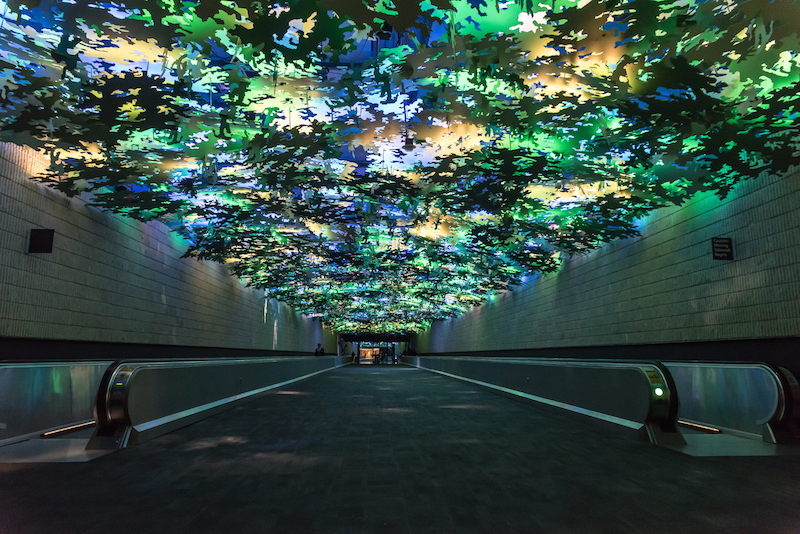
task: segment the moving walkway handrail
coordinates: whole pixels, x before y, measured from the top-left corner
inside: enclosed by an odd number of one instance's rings
[[[98,427],[89,448],[119,448],[135,442],[149,439],[232,406],[268,390],[337,366],[350,359],[331,355],[326,357],[303,355],[242,359],[159,360],[155,361],[131,360],[114,362],[106,371],[97,393],[95,411]]]
[[[516,389],[518,395],[586,415],[588,411],[549,401],[562,394],[552,388],[529,385],[513,376],[514,372],[493,372],[486,366],[493,363],[524,367],[532,364],[542,369],[547,367],[612,369],[636,367],[647,376],[650,384],[650,402],[647,420],[649,434],[655,422],[666,432],[673,432],[675,423],[713,431],[719,431],[776,443],[787,442],[800,442],[800,385],[793,375],[785,368],[762,362],[730,362],[687,360],[668,361],[598,360],[512,357],[428,356],[415,357],[429,360],[423,366],[444,374],[478,383],[491,382],[492,378],[473,380],[479,371],[496,380],[493,384],[483,384],[498,390]],[[574,406],[584,406],[583,401],[596,406],[604,405],[602,399],[598,400],[596,393],[593,401],[591,395],[573,395]],[[540,387],[546,394],[544,399],[518,392],[528,391],[533,387]],[[626,421],[617,421],[604,417],[602,407],[587,415],[624,425]],[[564,384],[587,383],[573,380],[569,373],[551,375],[567,379]],[[600,376],[615,379],[614,375],[605,374]],[[505,386],[499,384],[498,379],[506,381]],[[480,362],[480,367],[475,367],[474,362]],[[516,382],[516,387],[508,385]]]
[[[274,362],[282,362],[294,360],[320,358],[316,356],[300,355],[296,356],[288,356],[242,359],[229,359],[163,360],[123,360],[117,361],[110,365],[104,376],[99,388],[97,400],[97,418],[98,426],[111,427],[121,424],[131,425],[131,421],[127,403],[130,383],[137,374],[144,369],[163,368],[197,367],[215,365],[235,365]]]
[[[677,418],[679,404],[674,382],[669,372],[664,365],[657,361],[635,360],[600,360],[566,359],[524,358],[492,358],[486,361],[496,362],[543,365],[611,369],[637,369],[646,376],[650,385],[650,408],[647,422],[657,422],[665,430],[673,428]]]
[[[667,369],[658,362],[650,361],[480,357],[458,356],[412,356],[404,359],[414,365],[490,388],[505,394],[528,399],[544,405],[589,417],[621,429],[633,430],[642,438],[657,443],[679,438],[676,427],[678,408],[678,397],[674,393],[674,383]],[[530,367],[533,372],[521,373],[514,369],[520,369]],[[545,368],[552,368],[553,372],[544,373]],[[497,371],[491,368],[497,364]]]

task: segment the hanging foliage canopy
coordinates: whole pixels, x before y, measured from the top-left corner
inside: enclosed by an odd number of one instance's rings
[[[798,158],[798,97],[800,8],[793,0],[547,0],[427,0],[420,2],[315,0],[237,1],[143,0],[7,0],[0,24],[0,132],[3,141],[29,146],[50,156],[50,168],[38,178],[68,195],[85,194],[99,207],[142,220],[162,220],[191,241],[186,255],[225,263],[248,283],[343,332],[409,332],[457,314],[520,282],[522,276],[555,271],[561,254],[582,254],[616,238],[637,235],[636,219],[656,207],[680,203],[697,192],[712,191],[723,197],[742,179],[785,171]]]

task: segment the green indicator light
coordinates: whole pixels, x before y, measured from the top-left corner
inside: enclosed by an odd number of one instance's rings
[[[664,392],[662,388],[655,388],[654,392],[656,396],[660,397],[663,396]]]

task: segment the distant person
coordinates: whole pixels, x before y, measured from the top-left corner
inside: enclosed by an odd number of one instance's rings
[[[318,346],[316,350],[315,351],[315,356],[324,356],[325,354],[324,348],[318,342]]]
[[[357,363],[357,360],[355,352],[353,352],[355,351],[351,352],[351,361],[355,363]]]

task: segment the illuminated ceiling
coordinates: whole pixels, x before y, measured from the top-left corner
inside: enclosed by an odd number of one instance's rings
[[[3,7],[0,106],[2,140],[44,151],[52,163],[40,179],[69,195],[86,194],[100,207],[143,220],[161,219],[192,242],[188,256],[223,262],[252,285],[343,332],[412,332],[483,302],[487,296],[519,283],[523,276],[557,270],[561,255],[586,252],[616,238],[636,235],[636,217],[705,190],[725,196],[738,181],[767,171],[780,173],[797,161],[800,6],[790,1],[554,1],[445,0],[393,3],[389,0],[229,1],[131,0],[127,2],[12,0]]]

